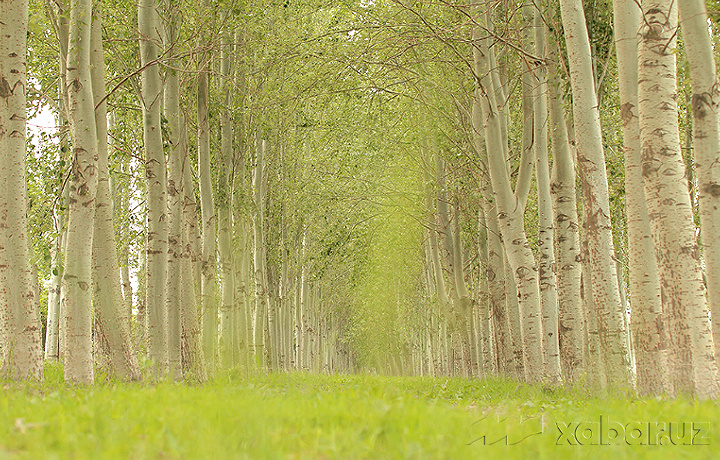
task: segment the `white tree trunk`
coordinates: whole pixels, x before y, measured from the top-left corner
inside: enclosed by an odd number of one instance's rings
[[[677,27],[677,5],[670,0],[651,0],[642,2],[644,20],[638,37],[639,108],[642,172],[660,277],[663,307],[668,323],[668,365],[674,394],[694,394],[702,399],[716,397],[718,392],[718,379],[698,246],[683,159],[681,154],[677,110],[675,35]]]
[[[551,80],[548,86],[550,94],[549,103],[550,108],[549,115],[552,137],[553,159],[551,189],[553,200],[553,214],[555,222],[555,244],[558,297],[558,328],[562,373],[566,383],[573,384],[584,372],[584,354],[586,347],[585,317],[581,297],[581,276],[582,272],[579,221],[576,204],[575,171],[573,156],[567,137],[566,125],[560,93],[560,83],[555,72],[550,72]]]
[[[0,150],[2,156],[0,160],[0,329],[0,357],[2,361],[1,376],[18,380],[42,378],[42,348],[38,298],[33,288],[33,278],[29,260],[26,211],[27,207],[27,196],[25,178],[26,87],[27,83],[26,69],[28,4],[26,0],[16,0],[9,2],[4,2],[0,8]]]
[[[275,351],[270,349],[269,324],[270,307],[268,286],[266,253],[264,227],[264,217],[266,193],[265,162],[266,142],[258,134],[256,141],[256,163],[253,173],[253,184],[255,208],[253,218],[255,301],[254,336],[254,349],[256,360],[263,366],[271,365],[269,357]]]
[[[487,236],[485,247],[485,253],[480,255],[485,259],[484,271],[480,275],[487,283],[487,300],[479,299],[484,303],[480,306],[483,325],[483,330],[487,332],[483,336],[483,366],[487,372],[492,372],[510,374],[510,364],[512,360],[512,344],[509,327],[507,305],[505,295],[505,272],[502,242],[498,226],[497,210],[491,199],[494,195],[487,170],[481,172],[480,188],[483,198],[481,202],[482,214],[484,218],[481,223]],[[487,164],[487,159],[482,132],[482,113],[479,96],[476,89],[474,96],[472,110],[473,144],[477,155]],[[491,339],[490,335],[491,326],[493,334]]]
[[[683,0],[678,3],[684,41],[689,64],[693,95],[692,100],[694,152],[698,181],[698,194],[700,214],[702,248],[705,264],[705,277],[709,303],[712,314],[712,324],[716,365],[720,362],[720,237],[720,158],[720,84],[717,77],[713,40],[709,33],[716,28],[709,26],[705,2],[701,0]]]
[[[200,285],[201,271],[199,234],[198,229],[197,202],[191,172],[192,168],[188,148],[186,123],[181,124],[179,151],[183,159],[182,174],[182,206],[183,218],[181,270],[181,294],[180,298],[182,313],[182,361],[184,377],[205,382],[207,376],[202,345],[201,326],[201,318],[198,308],[200,304]]]
[[[555,271],[556,264],[554,250],[554,230],[549,160],[548,155],[548,117],[546,64],[543,60],[534,71],[535,82],[534,101],[534,138],[538,203],[538,223],[539,233],[538,237],[539,255],[538,269],[543,321],[543,341],[545,365],[545,376],[550,382],[557,383],[561,381],[558,323],[558,302],[557,281]],[[535,55],[545,60],[545,27],[539,10],[535,9],[534,22]]]
[[[216,271],[216,233],[215,210],[210,165],[210,142],[208,102],[208,71],[206,67],[209,63],[209,57],[205,56],[200,62],[197,92],[198,144],[198,167],[202,220],[202,249],[201,262],[202,266],[201,295],[203,350],[208,373],[212,376],[215,368],[217,335]]]
[[[70,185],[68,230],[62,288],[64,332],[64,372],[66,381],[77,383],[92,383],[94,379],[92,345],[91,281],[93,236],[95,213],[95,203],[98,181],[98,149],[90,68],[92,6],[90,0],[79,0],[71,3],[69,45],[67,71],[68,91],[68,116],[73,145],[72,175]]]
[[[120,265],[120,274],[124,305],[126,310],[125,317],[128,322],[128,327],[132,332],[133,298],[133,287],[130,280],[130,254],[129,249],[130,243],[129,212],[130,194],[129,181],[130,176],[127,159],[123,159],[120,165],[119,174],[110,176],[110,185],[112,200],[112,206],[113,218],[117,228],[116,236],[118,249],[118,261]],[[108,117],[108,131],[113,132],[117,124],[115,112],[109,112]],[[109,151],[114,150],[114,141],[111,133],[107,141]]]
[[[568,54],[573,100],[574,133],[576,141],[578,166],[583,184],[584,228],[587,233],[593,302],[600,341],[609,385],[616,387],[627,387],[630,383],[629,357],[626,342],[627,331],[624,326],[624,309],[619,294],[609,206],[609,196],[598,104],[593,78],[590,47],[582,2],[578,0],[560,0],[560,7]]]
[[[623,143],[625,171],[625,192],[627,212],[628,250],[628,270],[631,310],[631,325],[636,367],[636,384],[638,393],[642,396],[651,395],[660,395],[664,392],[666,372],[661,340],[661,308],[660,287],[649,218],[642,181],[638,110],[638,63],[637,32],[640,28],[641,10],[638,4],[615,0],[614,5],[614,24],[620,94],[621,113],[623,125]]]
[[[511,189],[507,166],[507,146],[502,143],[500,115],[494,95],[497,93],[492,81],[492,73],[497,71],[490,66],[492,51],[489,46],[487,37],[474,41],[475,69],[482,111],[490,177],[498,209],[499,226],[505,245],[505,249],[517,288],[520,308],[524,373],[527,382],[537,382],[543,379],[542,331],[537,267],[524,232],[521,204]],[[483,128],[479,127],[473,128],[479,131]]]
[[[184,255],[183,240],[184,227],[183,204],[184,199],[183,178],[183,166],[186,154],[182,140],[184,127],[184,119],[181,113],[180,102],[180,85],[176,62],[172,62],[166,68],[164,94],[165,116],[167,124],[169,152],[167,186],[167,222],[168,240],[166,294],[168,360],[171,379],[180,380],[182,376],[182,303],[191,300],[181,298],[186,291],[182,285]],[[168,5],[165,10],[169,18],[165,33],[165,47],[171,58],[176,52],[178,35],[179,13],[174,5]],[[192,277],[187,283],[193,286]],[[191,296],[194,301],[194,291]]]
[[[226,36],[223,42],[221,73],[225,79],[224,84],[225,106],[222,110],[221,144],[222,163],[219,171],[217,208],[218,216],[218,249],[222,274],[220,315],[219,320],[219,351],[220,365],[226,368],[232,366],[232,316],[235,299],[234,274],[234,266],[232,246],[232,225],[231,216],[233,189],[233,132],[230,108],[233,100],[232,94],[231,67],[231,50],[229,41]]]
[[[165,375],[168,367],[168,315],[166,301],[167,252],[167,197],[166,162],[163,147],[161,123],[161,113],[162,85],[159,66],[156,62],[159,56],[162,33],[157,0],[139,0],[138,21],[140,36],[140,55],[143,68],[141,76],[145,165],[147,188],[147,238],[146,301],[148,333],[148,354],[154,365],[157,376]]]
[[[63,259],[66,242],[66,210],[56,210],[55,218],[56,226],[58,232],[54,240],[51,249],[51,271],[50,282],[48,288],[48,306],[45,343],[45,351],[44,356],[45,360],[59,360],[61,356],[60,345],[60,334],[61,300],[61,289],[63,266]],[[63,199],[67,205],[66,194],[67,186],[63,191]]]
[[[96,332],[103,337],[96,337],[96,341],[107,344],[112,373],[125,380],[137,380],[141,378],[140,371],[131,338],[130,322],[122,295],[121,281],[116,248],[112,205],[109,180],[107,131],[107,112],[105,99],[105,70],[101,31],[102,27],[100,12],[97,8],[93,15],[92,26],[91,74],[95,105],[95,122],[97,137],[98,181],[95,205],[95,226],[93,240],[93,302],[95,309]]]
[[[240,157],[237,162],[236,185],[238,199],[234,201],[234,214],[235,229],[237,236],[234,246],[235,252],[235,286],[236,290],[235,301],[238,310],[236,321],[235,336],[236,346],[239,356],[240,364],[245,366],[249,363],[250,353],[250,345],[252,341],[252,324],[251,317],[254,294],[251,288],[251,263],[252,259],[251,248],[253,243],[250,223],[248,218],[249,208],[248,204],[252,195],[250,184],[247,178],[247,170],[245,154],[250,149],[242,148]],[[240,136],[241,126],[237,126],[236,130],[237,146],[244,145]]]
[[[66,183],[62,190],[63,211],[58,214],[56,209],[55,223],[58,234],[54,243],[51,267],[51,278],[48,290],[48,309],[46,329],[45,359],[60,359],[63,355],[61,340],[64,334],[60,327],[62,322],[61,301],[62,297],[61,290],[64,255],[66,246],[69,188]],[[57,126],[67,126],[68,101],[67,96],[67,60],[68,54],[69,16],[64,3],[58,3],[58,14],[51,8],[49,10],[58,34],[59,61],[60,73],[59,79],[60,83],[59,94],[61,100],[59,112],[56,117]],[[69,142],[67,136],[59,136],[60,152],[64,148],[69,150]]]

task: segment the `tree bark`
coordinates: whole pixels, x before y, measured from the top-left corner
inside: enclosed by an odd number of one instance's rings
[[[197,93],[198,143],[198,166],[202,221],[202,260],[201,299],[203,350],[207,371],[211,377],[214,373],[216,357],[217,327],[216,276],[216,238],[215,207],[212,186],[210,163],[210,149],[208,101],[208,70],[209,60],[208,56],[202,56],[199,66]],[[208,1],[203,0],[205,7]]]
[[[0,376],[17,380],[33,379],[38,380],[42,378],[42,348],[38,298],[33,287],[33,273],[30,266],[27,231],[27,195],[25,178],[26,122],[26,98],[27,76],[26,72],[28,5],[26,0],[16,0],[3,3],[0,9],[0,131],[0,234],[0,329],[0,358],[2,362]]]
[[[626,344],[626,331],[624,327],[624,309],[619,294],[609,206],[609,195],[598,104],[593,77],[590,47],[583,6],[581,0],[560,0],[560,7],[568,54],[573,101],[574,130],[577,150],[577,160],[583,186],[584,229],[587,234],[592,293],[597,325],[609,386],[622,388],[631,384],[628,352]]]
[[[96,330],[103,336],[95,340],[107,344],[112,373],[124,380],[139,380],[141,375],[131,338],[130,322],[123,298],[116,247],[109,179],[107,131],[107,111],[105,101],[105,69],[102,42],[102,26],[100,13],[97,8],[93,14],[91,36],[91,73],[94,101],[103,101],[95,106],[95,124],[97,136],[98,180],[95,204],[95,221],[93,241],[93,304],[95,309]]]
[[[718,379],[698,245],[680,145],[677,104],[675,41],[677,25],[677,5],[670,0],[649,0],[642,3],[644,20],[638,37],[639,109],[639,123],[641,147],[641,167],[660,277],[663,310],[666,314],[668,331],[668,364],[673,394],[693,394],[703,399],[716,397],[718,392]]]
[[[269,332],[270,323],[269,318],[270,311],[265,240],[264,227],[265,201],[266,197],[265,166],[266,141],[258,134],[256,141],[256,163],[253,173],[254,202],[255,208],[253,217],[254,261],[255,302],[254,349],[256,359],[263,366],[270,366],[270,357],[274,351],[270,349]]]
[[[68,94],[68,117],[73,145],[73,159],[70,186],[68,231],[62,287],[65,338],[64,357],[64,379],[69,382],[88,384],[94,381],[92,346],[91,278],[93,238],[95,215],[95,203],[98,184],[98,148],[90,68],[92,4],[90,0],[78,0],[71,3],[70,16],[70,29],[67,70]]]
[[[186,380],[190,378],[199,381],[207,381],[207,373],[204,358],[201,330],[201,315],[198,309],[200,303],[200,281],[201,277],[200,240],[198,229],[197,203],[191,171],[192,169],[188,147],[186,122],[181,124],[179,151],[182,155],[183,164],[182,169],[182,204],[183,220],[181,266],[181,280],[182,336],[181,343],[183,372]]]
[[[167,243],[167,197],[166,164],[162,138],[161,113],[162,85],[158,61],[162,32],[160,19],[156,0],[139,0],[138,15],[138,23],[140,35],[140,55],[143,68],[141,75],[145,166],[147,190],[147,236],[146,301],[148,341],[148,354],[153,364],[156,377],[164,376],[168,368],[168,315],[166,301]]]
[[[655,258],[649,216],[645,198],[641,168],[638,108],[638,59],[637,36],[641,21],[641,11],[637,4],[620,0],[614,2],[614,24],[623,130],[623,146],[625,162],[625,181],[629,261],[629,283],[631,310],[631,327],[634,346],[638,392],[641,396],[662,394],[665,390],[665,369],[663,348],[661,339],[662,309],[657,263]]]
[[[181,298],[186,291],[182,285],[183,279],[183,259],[185,255],[183,245],[184,222],[183,213],[184,190],[183,185],[183,170],[184,160],[187,153],[183,147],[181,140],[184,122],[180,106],[180,84],[176,61],[171,61],[170,65],[166,66],[164,93],[165,117],[167,121],[167,134],[169,150],[167,188],[167,220],[168,240],[166,294],[168,361],[170,377],[176,380],[182,379],[183,366],[182,361],[182,303],[194,299],[194,291],[190,299]],[[175,57],[178,38],[179,12],[176,6],[169,4],[166,8],[168,23],[165,29],[165,47],[170,58]],[[190,277],[187,284],[194,286]]]
[[[577,208],[575,167],[572,150],[569,145],[559,79],[556,71],[549,72],[549,120],[551,128],[553,157],[552,174],[550,189],[553,201],[553,208],[558,299],[558,328],[561,363],[564,381],[571,386],[585,371],[586,331],[581,292],[582,256],[581,252],[579,219]],[[553,42],[547,41],[551,61],[557,62],[557,45]]]
[[[545,27],[539,10],[536,7],[533,20],[534,26],[535,55],[543,59],[534,70],[534,129],[535,164],[538,200],[538,223],[539,233],[538,237],[539,255],[538,270],[542,312],[544,361],[545,365],[545,377],[552,383],[560,383],[561,377],[558,324],[558,300],[557,281],[555,272],[554,231],[549,161],[548,156],[548,123],[547,84],[545,56]]]
[[[542,331],[537,267],[525,235],[521,202],[511,189],[506,163],[507,157],[507,147],[502,142],[500,118],[497,103],[494,97],[496,93],[492,80],[492,73],[497,71],[490,66],[492,51],[487,43],[488,38],[477,38],[474,45],[475,69],[479,97],[482,111],[490,177],[497,205],[500,231],[502,235],[509,264],[517,286],[521,321],[523,360],[525,380],[529,382],[542,381],[543,372]],[[482,127],[474,127],[479,131]]]
[[[686,53],[689,64],[692,87],[693,136],[695,159],[698,181],[698,195],[700,214],[702,250],[705,263],[705,276],[708,298],[711,311],[716,366],[720,361],[720,237],[720,190],[720,84],[717,77],[713,40],[709,33],[709,27],[705,1],[699,0],[682,0],[678,4]]]
[[[231,45],[226,37],[223,43],[223,50],[221,60],[221,75],[225,78],[224,87],[225,105],[222,109],[221,144],[222,166],[219,171],[217,208],[218,216],[218,249],[222,274],[219,334],[219,351],[220,365],[225,368],[232,366],[232,321],[235,289],[234,284],[234,266],[232,246],[232,228],[231,215],[233,191],[233,158],[234,154],[232,142],[233,138],[232,120],[230,112],[232,101],[231,60]]]

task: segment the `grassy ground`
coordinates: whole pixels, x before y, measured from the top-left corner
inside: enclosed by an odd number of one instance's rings
[[[0,458],[76,458],[81,459],[114,458],[208,458],[216,460],[231,458],[371,458],[492,458],[511,459],[556,458],[693,458],[720,458],[720,412],[717,402],[620,398],[602,400],[563,391],[524,386],[508,381],[366,376],[325,376],[301,374],[244,375],[230,372],[211,383],[195,386],[180,384],[98,384],[92,387],[68,388],[61,383],[60,370],[50,368],[44,384],[0,383]],[[658,436],[656,422],[665,422],[666,431]],[[650,438],[663,438],[660,445],[647,445]],[[683,438],[677,428],[688,427],[688,436]],[[619,430],[626,435],[612,439]],[[631,446],[627,443],[641,442],[646,445]],[[619,440],[619,445],[602,445]]]

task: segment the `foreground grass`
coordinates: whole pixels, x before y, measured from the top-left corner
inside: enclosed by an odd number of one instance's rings
[[[599,400],[576,393],[525,386],[509,381],[366,376],[326,376],[302,374],[241,375],[233,372],[204,385],[192,386],[181,384],[102,384],[74,389],[61,383],[58,369],[50,369],[45,384],[3,384],[0,396],[0,459],[9,458],[180,458],[184,459],[269,458],[501,458],[505,459],[554,458],[720,458],[720,413],[717,402],[620,398]],[[666,422],[667,436],[660,445],[628,446],[635,438],[648,443],[647,423]],[[707,434],[671,439],[669,422],[695,422],[695,428],[709,427]],[[589,445],[607,442],[615,432],[604,429],[616,422],[634,433],[618,439],[620,445]]]

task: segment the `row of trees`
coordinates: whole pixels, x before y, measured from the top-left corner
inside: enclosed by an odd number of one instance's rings
[[[45,359],[62,359],[67,381],[90,383],[97,365],[128,381],[143,376],[205,379],[218,369],[236,366],[342,372],[370,369],[386,372],[478,376],[500,374],[527,381],[638,389],[641,394],[691,394],[704,398],[717,397],[717,347],[720,337],[720,275],[716,232],[720,141],[713,33],[703,2],[622,2],[585,9],[579,0],[544,3],[361,2],[198,3],[139,1],[135,20],[129,21],[124,3],[29,4],[16,0],[2,10],[3,41],[0,94],[7,101],[0,116],[2,147],[2,358],[4,375],[40,378],[42,366],[40,315],[45,326]],[[26,153],[25,123],[49,107],[60,129],[33,133]],[[27,228],[34,243],[28,253]]]

